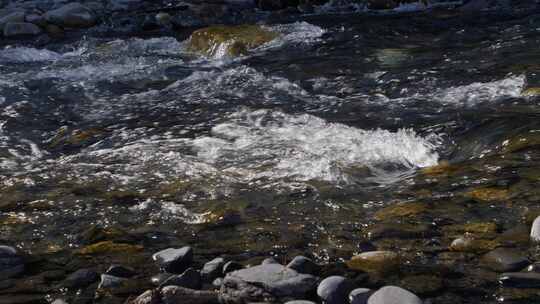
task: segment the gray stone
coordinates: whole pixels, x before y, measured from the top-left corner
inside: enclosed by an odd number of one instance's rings
[[[24,272],[25,267],[23,258],[20,256],[15,248],[8,246],[0,246],[0,277],[3,279],[7,279],[18,275]]]
[[[13,287],[15,284],[15,280],[13,279],[8,279],[4,280],[0,280],[0,290],[1,290]]]
[[[210,282],[219,277],[223,275],[223,265],[225,264],[225,260],[222,258],[218,257],[206,263],[201,271],[201,275],[204,281],[206,282]]]
[[[349,293],[349,298],[350,304],[366,304],[369,298],[373,292],[371,289],[365,288],[356,288]]]
[[[2,17],[0,17],[0,31],[4,32],[3,31],[4,27],[7,23],[14,22],[24,22],[25,20],[25,13],[20,11],[16,11],[5,15]]]
[[[320,272],[320,267],[315,262],[308,258],[303,256],[296,256],[287,266],[287,267],[295,270],[300,273],[302,273],[316,275]]]
[[[106,274],[102,274],[100,282],[98,286],[98,289],[110,289],[120,287],[124,285],[124,283],[128,281],[128,279],[124,278],[117,277],[110,275]]]
[[[223,267],[223,274],[225,274],[238,270],[245,268],[240,264],[234,261],[230,261],[226,263],[225,264]]]
[[[156,286],[159,286],[168,279],[173,276],[173,274],[167,273],[160,273],[156,275],[151,277],[151,283]]]
[[[193,260],[193,251],[191,247],[187,246],[179,249],[169,248],[161,251],[154,254],[152,257],[159,267],[167,272],[174,273],[181,273],[187,269],[191,264]]]
[[[231,272],[225,277],[221,288],[221,301],[224,303],[238,303],[262,301],[278,301],[283,298],[301,298],[315,289],[318,278],[312,275],[302,274],[278,264],[266,264]]]
[[[10,22],[11,23],[7,23],[4,27],[3,33],[5,37],[24,36],[31,36],[40,34],[42,31],[39,27],[34,24],[30,23],[22,22],[18,23]]]
[[[284,304],[316,304],[316,303],[311,301],[305,300],[292,300],[294,301],[289,301]]]
[[[161,300],[160,304],[176,304],[180,303],[201,304],[219,304],[218,293],[213,291],[202,291],[194,290],[177,286],[168,286],[161,289],[160,296]]]
[[[188,268],[183,274],[177,275],[172,276],[163,282],[160,286],[160,288],[167,286],[178,286],[187,288],[192,289],[200,289],[202,286],[202,281],[201,276],[199,272],[192,268]]]
[[[386,286],[381,288],[371,295],[368,300],[367,304],[423,304],[422,300],[417,296],[411,292],[402,288],[395,286]]]
[[[25,22],[31,23],[41,27],[45,27],[47,23],[43,15],[34,14],[30,14],[25,16]]]
[[[519,270],[530,264],[527,258],[521,255],[520,251],[515,249],[507,248],[498,248],[491,251],[484,255],[481,259],[481,264],[495,271],[502,272],[509,272]]]
[[[537,263],[534,263],[530,265],[526,268],[526,271],[531,272],[535,272],[540,273],[540,263],[536,262]]]
[[[133,277],[136,273],[132,268],[127,267],[120,265],[111,265],[107,270],[105,273],[106,274],[118,277],[127,278]]]
[[[317,289],[317,295],[322,299],[324,303],[331,304],[336,304],[347,303],[347,298],[349,294],[354,287],[352,283],[344,277],[340,276],[331,276],[324,279],[319,285]]]
[[[260,263],[263,264],[278,264],[280,263],[273,258],[274,257],[270,257],[265,259]]]
[[[93,26],[96,22],[96,18],[91,10],[87,7],[79,3],[74,2],[65,5],[57,9],[49,11],[45,14],[45,18],[47,22],[64,27],[77,28],[84,28]]]
[[[530,237],[533,242],[540,242],[540,216],[538,216],[533,222],[532,224],[530,233]]]
[[[524,272],[526,273],[518,272],[512,272],[510,273],[503,273],[499,278],[499,282],[502,286],[506,287],[521,288],[540,288],[540,273],[532,272]]]
[[[58,299],[54,300],[51,304],[68,304],[67,302],[62,299]]]
[[[212,283],[213,286],[216,287],[220,288],[223,282],[223,278],[216,278]]]
[[[90,269],[79,269],[67,277],[64,282],[64,286],[70,288],[78,288],[85,287],[97,281],[99,277],[98,273]]]

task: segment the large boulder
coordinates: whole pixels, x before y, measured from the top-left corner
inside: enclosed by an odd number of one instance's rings
[[[32,36],[40,34],[42,31],[39,27],[34,24],[25,22],[10,22],[5,25],[3,30],[3,34],[5,37],[26,36]]]
[[[312,275],[302,274],[279,264],[264,264],[245,269],[240,270],[229,273],[224,279],[220,293],[222,303],[226,304],[231,303],[242,303],[263,301],[273,302],[291,298],[296,299],[301,299],[307,294],[315,290],[319,278]]]
[[[247,54],[249,50],[260,46],[276,38],[278,34],[257,25],[240,25],[238,26],[213,26],[197,30],[193,32],[189,41],[189,49],[193,52],[210,57],[219,58],[228,56],[233,57]]]
[[[74,2],[65,5],[61,7],[54,10],[49,11],[45,14],[45,18],[47,22],[64,27],[75,28],[85,28],[93,26],[96,22],[96,18],[93,12],[87,7],[79,3]]]

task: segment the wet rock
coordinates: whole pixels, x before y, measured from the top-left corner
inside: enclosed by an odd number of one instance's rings
[[[159,267],[167,272],[174,273],[181,273],[187,269],[191,264],[193,260],[193,251],[191,247],[186,246],[179,249],[173,248],[169,248],[156,253],[152,257]]]
[[[173,276],[173,274],[167,273],[160,273],[156,275],[151,277],[151,283],[156,286],[160,286],[162,284],[171,277]]]
[[[352,283],[347,278],[340,276],[330,276],[332,277],[325,278],[319,285],[317,289],[317,295],[321,298],[324,303],[331,304],[339,304],[347,302],[347,298],[349,294],[354,287]]]
[[[521,252],[515,249],[507,248],[498,248],[489,252],[482,257],[480,261],[482,265],[491,269],[498,272],[510,272],[522,269],[523,268],[528,265],[529,262],[527,258],[522,255]]]
[[[398,6],[399,2],[392,0],[369,0],[367,1],[368,5],[368,8],[374,10],[392,9]]]
[[[100,282],[98,286],[98,289],[109,289],[122,286],[127,280],[126,278],[122,278],[106,274],[102,274],[101,277]]]
[[[466,195],[476,201],[481,202],[498,202],[506,200],[509,198],[509,192],[507,189],[503,189],[488,187],[486,188],[479,188],[469,191]]]
[[[161,302],[160,297],[159,291],[157,290],[147,290],[132,301],[130,304],[156,304]]]
[[[160,293],[161,299],[161,304],[176,304],[180,303],[201,304],[216,304],[220,303],[217,292],[211,291],[201,291],[175,286],[168,286],[161,289]]]
[[[498,242],[493,240],[476,239],[468,235],[455,239],[450,246],[450,250],[454,251],[465,252],[470,252],[479,253],[486,252],[492,250],[498,246]]]
[[[312,260],[306,257],[302,256],[297,256],[286,266],[289,268],[295,270],[300,273],[316,275],[320,272],[320,266],[318,265]]]
[[[202,283],[201,274],[193,268],[189,268],[183,273],[179,275],[174,275],[170,277],[161,284],[159,288],[166,286],[178,286],[187,288],[192,289],[199,289],[202,287]]]
[[[290,4],[295,4],[287,0],[257,0],[256,2],[259,9],[267,11],[273,11],[285,9],[288,5],[290,2]],[[298,5],[298,3],[297,3],[294,5]]]
[[[423,203],[398,203],[400,204],[395,204],[384,208],[378,211],[374,214],[374,218],[381,221],[395,218],[399,218],[406,217],[419,214],[425,212],[427,209],[427,205]]]
[[[21,23],[9,22],[4,27],[3,33],[5,37],[27,36],[31,36],[40,34],[42,31],[39,27],[31,23],[19,22]]]
[[[266,264],[231,272],[225,277],[221,288],[221,301],[224,303],[238,303],[262,301],[277,301],[282,298],[301,298],[311,291],[315,289],[318,278],[312,275],[302,274],[278,264]]]
[[[375,240],[383,238],[397,238],[401,239],[416,238],[428,238],[437,235],[436,231],[432,226],[423,224],[416,224],[416,225],[405,223],[378,223],[373,226],[368,230],[367,235],[371,240]]]
[[[171,26],[172,18],[170,14],[163,12],[159,12],[161,13],[156,14],[155,18],[158,25],[165,27],[167,27]]]
[[[110,241],[105,241],[97,243],[79,249],[76,253],[82,255],[92,255],[121,253],[122,254],[131,254],[142,251],[143,247],[139,245],[135,245],[122,243],[117,243]]]
[[[60,26],[64,27],[73,28],[85,28],[93,26],[96,22],[96,18],[91,10],[87,7],[79,3],[74,2],[65,5],[57,9],[49,11],[44,15],[47,22]]]
[[[219,288],[220,288],[223,283],[223,278],[216,278],[212,283],[213,286]]]
[[[46,26],[47,23],[43,15],[34,14],[30,14],[25,16],[25,22],[31,23],[36,25],[42,27]]]
[[[417,296],[409,291],[399,287],[395,286],[386,286],[381,288],[371,295],[368,300],[367,304],[423,304],[422,300]]]
[[[400,282],[400,286],[417,294],[424,295],[434,295],[444,287],[442,278],[437,276],[429,275],[413,275],[405,278]]]
[[[124,278],[128,278],[132,277],[137,273],[131,268],[120,265],[112,265],[106,270],[105,274],[118,277]]]
[[[8,246],[0,246],[0,278],[5,279],[13,277],[23,273],[25,269],[24,261],[22,257],[20,256],[15,248]]]
[[[465,233],[480,234],[495,234],[497,231],[497,225],[492,222],[470,222],[472,223],[459,224],[443,226],[442,229],[445,234],[461,234]]]
[[[356,288],[349,293],[349,300],[350,304],[366,304],[369,298],[373,292],[371,289],[365,288]]]
[[[399,267],[400,261],[399,255],[397,253],[389,251],[373,251],[362,253],[351,258],[351,260],[347,262],[347,266],[351,269],[356,270],[367,272],[371,272],[384,273],[394,270]]]
[[[50,304],[68,304],[65,300],[61,299],[56,299]]]
[[[265,29],[257,25],[242,25],[238,26],[213,26],[194,31],[191,36],[189,43],[189,49],[194,52],[211,57],[218,57],[229,56],[234,57],[247,54],[249,50],[255,48],[276,38],[278,34]]]
[[[528,266],[525,270],[528,272],[533,272],[540,273],[540,263],[536,262],[537,263],[534,263]]]
[[[532,224],[530,233],[530,237],[533,242],[540,242],[540,216],[536,217]]]
[[[260,263],[263,264],[278,264],[280,263],[276,261],[273,257],[270,257],[265,259]]]
[[[285,302],[285,304],[316,304],[316,303],[311,301],[305,300],[295,300],[291,301]]]
[[[64,30],[60,27],[56,25],[51,24],[47,24],[45,27],[45,31],[52,37],[57,38],[63,37],[64,35]]]
[[[0,18],[0,31],[3,33],[5,25],[8,23],[15,23],[24,22],[25,20],[25,13],[20,11],[16,11],[16,12],[9,13],[1,17]]]
[[[496,240],[502,244],[513,245],[527,245],[530,240],[530,235],[529,237],[530,232],[528,226],[523,224],[524,225],[519,225],[503,232]]]
[[[524,90],[523,91],[521,95],[524,96],[536,96],[540,95],[540,87],[531,87]]]
[[[523,288],[540,288],[540,273],[530,272],[512,272],[510,273],[503,273],[499,278],[499,282],[502,286],[506,287]]]
[[[219,277],[223,275],[223,265],[225,264],[225,260],[222,258],[218,257],[206,263],[201,271],[201,275],[204,281],[209,282],[210,282]]]
[[[225,263],[223,267],[223,274],[227,274],[234,271],[239,270],[244,268],[244,266],[234,261],[230,261],[226,263]]]
[[[4,280],[0,280],[0,290],[7,289],[13,287],[15,284],[15,280],[13,279],[6,279]]]
[[[73,273],[68,276],[64,282],[63,286],[70,288],[78,288],[85,287],[97,281],[99,277],[99,274],[93,270],[89,269],[79,269]]]

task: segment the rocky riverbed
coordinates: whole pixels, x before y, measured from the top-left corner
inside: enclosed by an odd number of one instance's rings
[[[540,53],[540,13],[535,2],[482,1],[401,3],[392,1],[138,1],[0,1],[0,304],[61,303],[287,303],[291,304],[532,303],[540,301],[539,137]]]

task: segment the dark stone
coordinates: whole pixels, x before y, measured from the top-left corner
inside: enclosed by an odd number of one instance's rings
[[[322,299],[324,303],[331,304],[338,304],[347,303],[349,294],[354,288],[353,284],[347,278],[340,276],[330,276],[332,277],[325,278],[319,285],[317,289],[317,295]]]
[[[93,26],[96,22],[96,18],[93,12],[88,8],[79,3],[73,2],[54,10],[48,11],[44,16],[47,22],[64,27],[77,28],[84,28]]]
[[[125,278],[130,278],[132,277],[137,273],[131,268],[120,265],[111,265],[107,270],[105,273],[106,274],[113,276]]]
[[[193,251],[191,247],[187,246],[179,249],[169,248],[158,252],[153,255],[153,259],[158,265],[162,269],[167,272],[174,273],[181,273],[187,269],[191,264],[193,260]]]
[[[225,264],[223,267],[223,274],[227,274],[234,271],[239,270],[244,268],[244,266],[234,261],[230,261],[226,263]]]
[[[219,288],[220,288],[223,282],[223,278],[216,278],[212,283],[213,286]]]
[[[204,281],[207,282],[211,282],[215,279],[223,275],[223,265],[225,264],[225,260],[222,258],[218,257],[206,263],[201,271],[201,275]]]
[[[374,226],[368,231],[368,235],[371,240],[375,240],[383,238],[397,238],[401,239],[416,238],[428,238],[437,235],[437,233],[433,227],[429,225],[421,224],[414,225],[405,223],[379,223]]]
[[[540,263],[536,262],[537,263],[534,263],[530,265],[526,268],[526,271],[531,272],[533,272],[540,273]]]
[[[300,273],[316,275],[320,272],[320,266],[315,263],[315,262],[308,258],[303,256],[297,256],[286,266],[289,268],[295,270]]]
[[[367,303],[370,304],[423,304],[422,300],[417,296],[409,291],[399,287],[393,286],[386,286],[373,293],[369,298]]]
[[[4,280],[0,280],[0,290],[1,290],[13,287],[15,284],[15,280],[11,279],[8,279]]]
[[[284,304],[316,304],[316,303],[311,301],[305,300],[292,300],[294,301],[289,301]]]
[[[188,268],[185,272],[179,275],[175,275],[169,278],[164,282],[160,286],[160,288],[167,286],[178,286],[187,288],[192,289],[200,289],[202,286],[202,281],[201,276],[199,272],[192,268]]]
[[[0,246],[0,278],[5,279],[10,278],[18,275],[24,272],[25,268],[23,258],[20,256],[15,248],[8,246]]]
[[[98,273],[90,269],[80,269],[69,275],[64,282],[64,286],[70,288],[79,288],[87,286],[97,281],[99,277]]]
[[[349,293],[349,298],[350,304],[366,304],[373,291],[367,288],[356,288]]]
[[[173,274],[167,273],[160,273],[156,275],[151,277],[151,283],[156,286],[160,286],[163,283],[168,279],[173,276]]]
[[[260,263],[263,264],[278,264],[280,263],[273,258],[274,257],[270,257],[265,259]]]
[[[481,259],[481,264],[486,267],[498,272],[509,272],[519,270],[530,264],[527,258],[521,255],[521,252],[515,249],[507,248],[498,248],[491,251],[484,255]]]
[[[511,272],[509,273],[503,273],[499,278],[499,282],[503,287],[526,288],[540,288],[540,273],[530,272],[520,273],[522,272]]]
[[[161,297],[161,304],[176,304],[180,303],[199,304],[219,304],[220,302],[218,297],[218,293],[213,291],[200,291],[181,287],[177,286],[168,286],[161,289],[160,293]]]
[[[315,289],[318,278],[312,275],[302,274],[278,264],[266,264],[256,266],[249,268],[240,270],[230,273],[225,277],[222,285],[220,294],[222,303],[226,304],[231,303],[241,303],[263,301],[274,301],[278,302],[285,298],[303,298]]]

